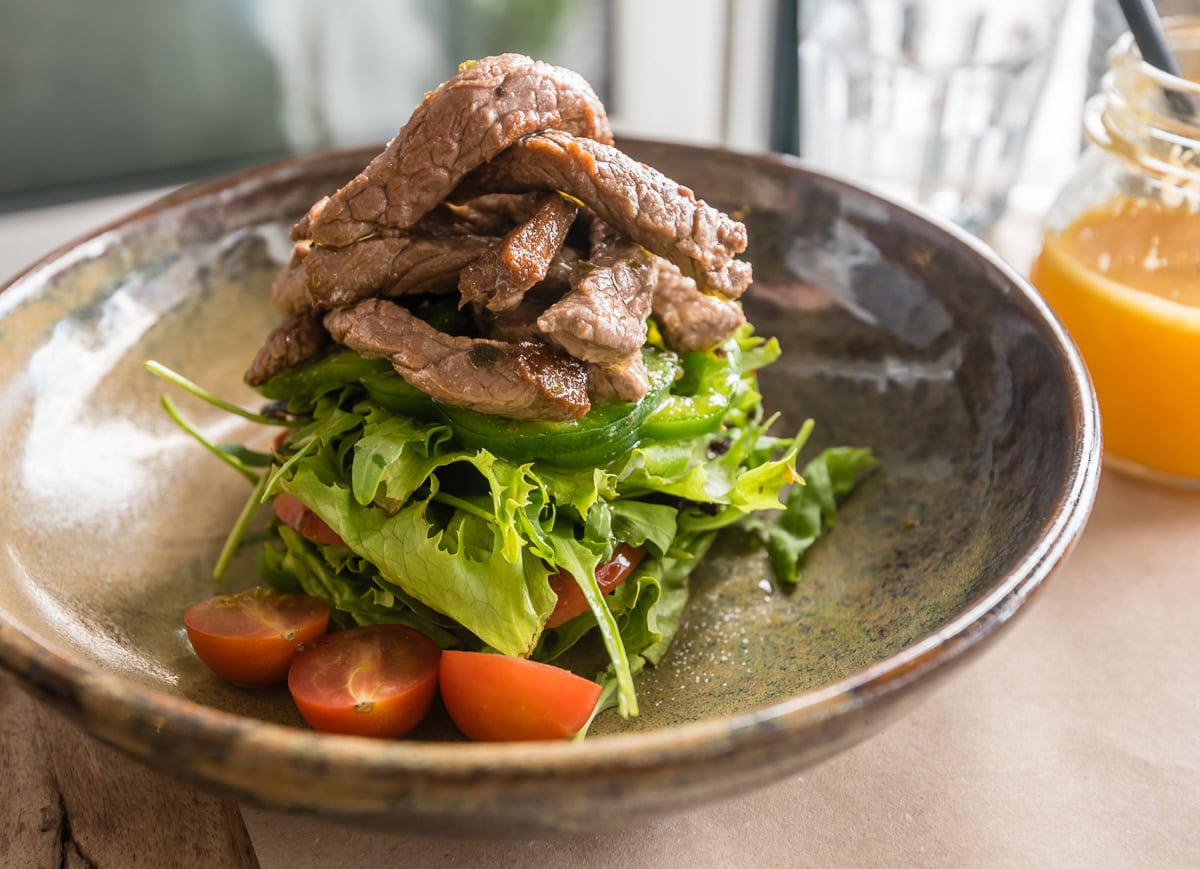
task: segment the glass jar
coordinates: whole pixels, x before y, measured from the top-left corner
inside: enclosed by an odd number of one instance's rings
[[[1200,16],[1169,18],[1163,23],[1185,78],[1171,76],[1143,62],[1128,33],[1109,52],[1109,71],[1085,111],[1085,131],[1091,143],[1045,220],[1044,245],[1031,271],[1031,280],[1076,340],[1091,374],[1101,409],[1106,464],[1160,480],[1200,487],[1200,84]]]

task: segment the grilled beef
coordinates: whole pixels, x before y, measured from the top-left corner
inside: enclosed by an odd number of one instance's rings
[[[693,280],[682,275],[674,265],[659,258],[655,264],[658,275],[652,298],[652,310],[668,347],[679,352],[707,350],[725,341],[738,327],[746,322],[740,303],[716,297],[700,292]]]
[[[458,229],[454,234],[473,234],[493,236],[503,236],[515,226],[529,220],[543,196],[536,193],[519,194],[493,194],[485,195],[460,203],[445,202],[423,220],[450,218]]]
[[[294,245],[289,261],[274,278],[270,294],[271,303],[277,310],[286,315],[296,314],[313,308],[308,293],[308,284],[306,267],[304,261],[310,249],[309,242],[299,242]]]
[[[345,247],[377,231],[379,227],[409,228],[450,194],[465,175],[531,132],[556,128],[603,142],[613,141],[604,108],[587,82],[575,73],[518,55],[506,54],[463,65],[459,73],[430,93],[383,152],[344,188],[316,203],[292,231],[294,240],[309,239],[326,246]]]
[[[518,306],[527,290],[545,278],[556,255],[560,250],[577,212],[577,205],[556,194],[551,194],[540,201],[531,217],[507,234],[499,245],[463,269],[458,284],[462,297],[462,304],[480,302],[493,312],[502,312]]]
[[[539,342],[544,338],[538,331],[537,320],[548,308],[549,302],[536,299],[526,298],[517,307],[505,312],[503,316],[498,316],[480,306],[471,306],[479,332],[487,337],[510,342],[534,340]]]
[[[608,145],[559,131],[551,131],[527,136],[465,179],[458,195],[538,189],[558,190],[579,199],[598,217],[650,251],[675,263],[681,271],[708,290],[737,299],[751,282],[751,264],[733,258],[745,249],[747,241],[745,226],[696,198],[692,191]]]
[[[656,274],[652,264],[653,257],[639,245],[621,237],[601,221],[595,221],[592,230],[592,252],[589,260],[576,267],[571,278],[571,290],[537,319],[539,331],[551,341],[579,359],[604,365],[620,363],[645,344],[647,331],[646,320],[650,313],[651,300]]]
[[[649,374],[639,349],[619,362],[607,365],[592,364],[588,366],[588,390],[590,399],[596,403],[611,399],[617,399],[625,401],[636,401],[645,396],[649,390]]]
[[[414,293],[453,290],[461,268],[491,250],[499,242],[496,238],[473,236],[428,237],[404,236],[366,240],[340,251],[313,247],[304,259],[308,295],[314,307],[325,309],[345,306],[372,295],[394,296]]]
[[[567,419],[583,416],[592,400],[641,398],[650,385],[641,354],[652,309],[671,348],[684,351],[713,347],[745,321],[736,299],[751,281],[750,264],[735,259],[746,247],[746,228],[695,197],[691,190],[615,150],[602,105],[578,75],[513,54],[464,65],[457,76],[430,93],[386,149],[344,188],[316,203],[293,229],[293,255],[272,284],[272,302],[289,317],[271,334],[246,376],[255,385],[316,354],[331,338],[365,355],[387,358],[407,381],[444,403],[508,417]],[[457,289],[482,338],[445,335],[387,297]]]
[[[330,336],[322,324],[319,312],[307,311],[288,316],[272,332],[253,360],[245,376],[245,381],[252,386],[262,385],[276,375],[314,357],[330,343]]]

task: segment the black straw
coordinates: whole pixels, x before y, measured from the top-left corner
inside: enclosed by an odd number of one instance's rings
[[[1120,6],[1144,60],[1153,66],[1178,78],[1182,78],[1182,72],[1168,44],[1158,15],[1151,0],[1119,0]],[[1163,93],[1171,107],[1181,118],[1190,119],[1196,114],[1196,108],[1189,94],[1166,88]]]

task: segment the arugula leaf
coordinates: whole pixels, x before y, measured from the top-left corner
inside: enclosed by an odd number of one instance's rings
[[[149,360],[144,363],[144,368],[149,372],[175,385],[212,406],[231,414],[259,424],[275,426],[289,426],[289,421],[256,413],[244,409],[219,397],[164,365],[153,360]]]
[[[224,577],[226,571],[244,536],[260,506],[260,497],[267,484],[267,479],[265,475],[258,478],[254,487],[233,525],[223,545],[222,549],[214,566],[212,575],[214,580],[219,583]]]
[[[189,421],[181,414],[175,404],[166,396],[161,396],[160,401],[161,405],[170,417],[178,426],[206,449],[231,467],[252,483],[257,483],[259,475],[254,471],[252,466],[239,454],[223,445],[214,443],[205,436]]]
[[[765,539],[775,577],[781,584],[795,585],[799,577],[799,565],[805,553],[816,541],[825,527],[832,526],[836,520],[836,501],[853,490],[860,475],[876,467],[878,463],[868,448],[838,447],[825,450],[806,465],[802,473],[805,483],[792,487],[783,513],[775,524],[769,526],[756,517],[746,525]]]
[[[275,459],[271,454],[251,449],[241,444],[224,442],[215,444],[216,449],[228,456],[239,461],[245,466],[255,468],[265,468],[270,466]]]
[[[603,712],[618,705],[620,694],[620,684],[612,664],[594,679],[602,686],[601,694],[596,703],[588,720],[578,732],[572,737],[572,741],[583,741],[596,717]],[[634,656],[630,663],[630,671],[633,676],[640,674],[644,668],[646,661],[640,656]]]

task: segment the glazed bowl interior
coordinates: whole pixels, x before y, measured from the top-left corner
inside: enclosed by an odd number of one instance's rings
[[[779,431],[816,419],[812,449],[837,443],[871,446],[882,466],[845,505],[835,531],[812,550],[794,590],[775,586],[762,550],[748,533],[727,533],[700,567],[678,639],[664,663],[639,679],[640,718],[603,715],[586,743],[533,752],[528,747],[445,745],[456,736],[438,711],[409,741],[385,744],[307,733],[282,688],[251,691],[222,683],[198,664],[181,629],[181,610],[215,591],[209,571],[249,489],[172,424],[158,403],[169,387],[142,369],[153,358],[246,407],[259,403],[240,376],[276,317],[266,298],[272,275],[288,254],[287,230],[307,205],[355,174],[371,153],[341,152],[292,160],[183,191],[48,258],[0,293],[0,474],[6,482],[0,517],[0,663],[101,737],[151,764],[258,802],[358,818],[443,825],[472,812],[512,829],[571,829],[589,806],[621,821],[634,812],[617,807],[620,792],[641,788],[631,805],[670,810],[767,781],[866,736],[1011,617],[1063,556],[1085,521],[1096,483],[1098,446],[1094,400],[1073,347],[1026,284],[979,244],[927,218],[786,161],[635,141],[628,149],[747,222],[756,280],[744,303],[759,332],[779,337],[784,357],[762,373],[766,407],[781,414]],[[217,440],[269,444],[270,434],[174,393],[184,411]],[[253,552],[237,558],[227,588],[254,584]],[[489,775],[510,789],[487,804]],[[559,786],[558,816],[544,816]],[[562,796],[573,774],[576,797]]]

